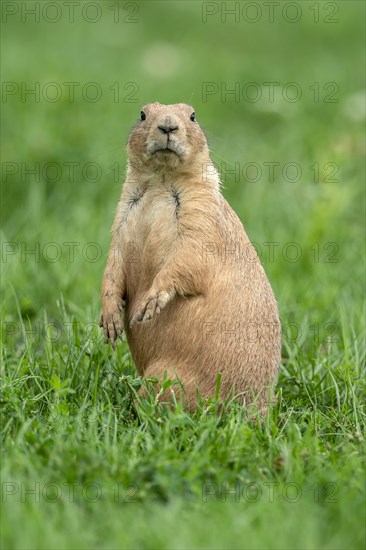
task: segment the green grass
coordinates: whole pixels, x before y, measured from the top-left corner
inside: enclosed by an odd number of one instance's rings
[[[301,2],[303,15],[299,23],[288,23],[278,16],[273,23],[222,22],[219,15],[202,24],[201,2],[138,2],[138,24],[114,23],[106,0],[101,20],[94,24],[83,21],[77,9],[74,23],[21,22],[15,15],[2,28],[2,81],[34,83],[97,82],[104,93],[100,101],[90,104],[77,92],[73,103],[65,97],[54,103],[10,96],[2,104],[3,169],[1,212],[2,240],[1,314],[2,318],[1,423],[2,549],[82,548],[197,548],[356,549],[365,547],[364,429],[365,425],[364,258],[364,113],[361,102],[365,87],[363,72],[364,5],[360,2],[337,2],[339,23],[323,23],[327,3],[320,3],[321,22],[313,23],[310,2]],[[279,303],[283,332],[283,351],[276,404],[261,427],[247,421],[244,412],[235,406],[227,413],[218,412],[215,399],[201,405],[193,416],[178,407],[172,411],[164,410],[151,399],[134,409],[134,395],[140,384],[125,342],[118,345],[116,352],[105,346],[98,325],[100,284],[109,244],[109,232],[123,177],[126,138],[144,102],[191,102],[210,142],[213,158],[223,171],[224,194],[239,216],[257,247]],[[290,104],[277,95],[273,104],[265,100],[253,103],[215,94],[202,101],[203,82],[224,83],[228,89],[250,82],[298,83],[303,93],[299,102]],[[21,171],[54,162],[63,169],[56,183],[51,168],[39,176]],[[299,164],[303,175],[293,183],[281,171],[291,161]],[[338,86],[337,103],[325,103],[323,86],[331,81]],[[99,163],[101,174],[96,182],[81,169],[89,162]],[[109,86],[119,81],[122,100],[114,103]],[[247,163],[256,163],[263,175],[256,183]],[[66,163],[77,162],[74,181],[68,177]],[[271,182],[265,163],[279,162]],[[319,81],[321,100],[314,102],[314,83]],[[122,101],[136,87],[135,103]],[[240,176],[227,172],[239,163]],[[319,163],[319,177],[314,177],[314,163]],[[166,58],[151,61],[151,52]],[[119,164],[119,176],[109,167]],[[20,168],[14,176],[3,171]]]

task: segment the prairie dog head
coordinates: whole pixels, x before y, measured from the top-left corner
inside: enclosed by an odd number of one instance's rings
[[[193,171],[201,168],[203,163],[207,163],[209,156],[206,138],[195,117],[194,107],[182,103],[170,105],[165,105],[158,103],[147,104],[142,108],[139,121],[132,130],[128,140],[127,151],[131,167],[146,171],[170,171],[174,170]]]

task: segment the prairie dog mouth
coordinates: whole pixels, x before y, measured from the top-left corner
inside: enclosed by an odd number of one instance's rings
[[[183,150],[181,146],[177,143],[172,141],[168,141],[164,144],[158,141],[153,144],[152,145],[149,149],[150,154],[153,155],[156,153],[160,153],[173,154],[177,155],[178,157],[182,157],[183,155]]]
[[[167,153],[178,154],[174,150],[168,147],[164,147],[166,148],[159,148],[155,150],[153,154],[157,153],[158,152]]]

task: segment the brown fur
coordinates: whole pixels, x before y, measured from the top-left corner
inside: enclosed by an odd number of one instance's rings
[[[178,377],[183,385],[186,405],[193,411],[196,405],[197,388],[203,397],[214,396],[217,374],[222,373],[220,397],[226,399],[235,394],[248,405],[256,399],[263,413],[272,397],[280,359],[280,327],[276,301],[264,271],[239,219],[221,194],[219,177],[211,162],[205,137],[198,123],[189,119],[194,109],[186,104],[166,105],[155,103],[143,108],[147,119],[137,123],[129,138],[127,174],[112,230],[112,242],[103,281],[102,296],[103,311],[101,321],[106,337],[113,344],[124,328],[133,358],[140,376],[163,378],[165,370],[169,377]],[[162,399],[172,399],[168,389]]]

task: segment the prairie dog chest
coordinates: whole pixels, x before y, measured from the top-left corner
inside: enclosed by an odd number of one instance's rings
[[[173,242],[177,235],[182,198],[182,192],[176,184],[162,186],[148,186],[144,189],[137,186],[128,190],[121,206],[121,238],[124,244],[132,243],[135,248],[141,251],[146,251],[152,248],[157,249],[164,249]]]

